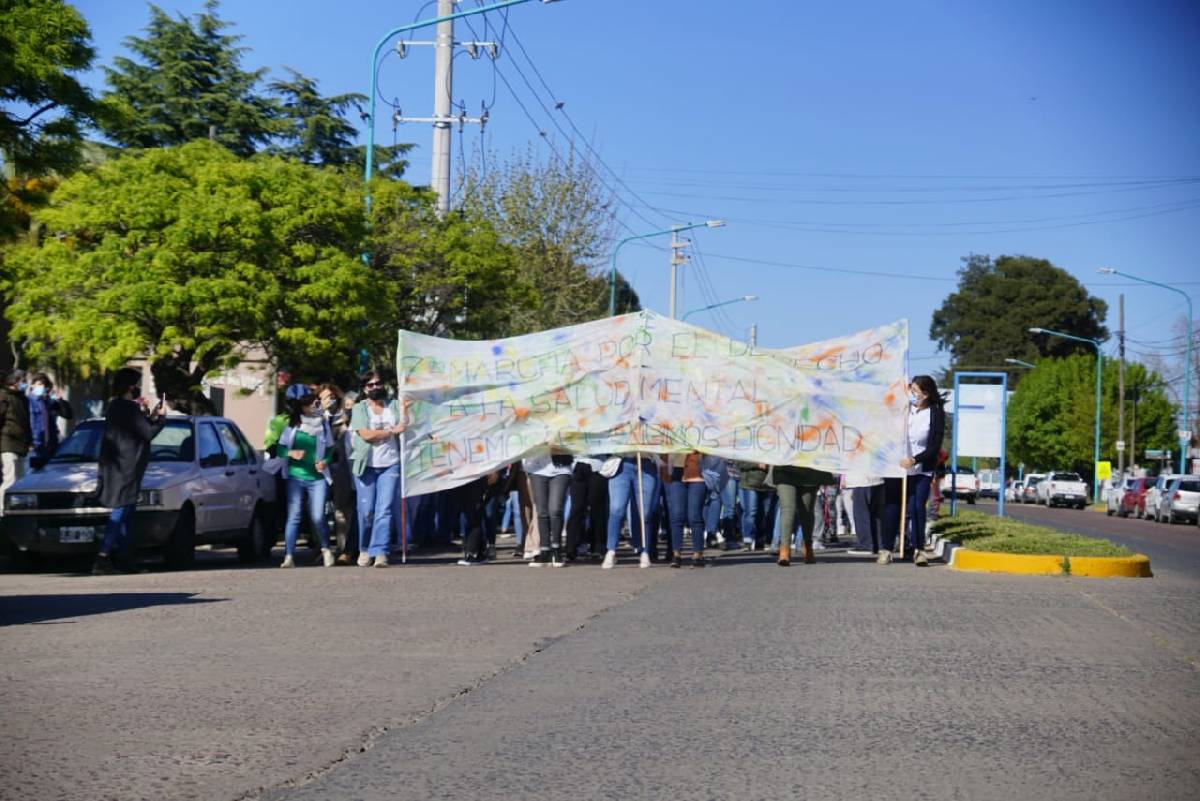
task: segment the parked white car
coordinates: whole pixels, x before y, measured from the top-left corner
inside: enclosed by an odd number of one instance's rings
[[[1178,521],[1197,521],[1200,504],[1200,476],[1181,476],[1171,481],[1162,495],[1155,516],[1156,522],[1174,523]]]
[[[1058,505],[1073,506],[1078,509],[1082,509],[1087,505],[1088,487],[1077,473],[1065,472],[1051,472],[1037,484],[1037,503],[1050,507]]]
[[[946,474],[941,478],[940,491],[942,498],[948,499],[953,495],[960,499],[966,500],[968,504],[975,504],[979,495],[980,487],[979,479],[971,468],[959,466],[956,473],[952,472],[949,466],[946,467]]]
[[[1037,473],[1027,473],[1024,477],[1024,482],[1021,496],[1018,500],[1022,503],[1037,503],[1038,498],[1036,486],[1045,476],[1045,474]]]
[[[1165,473],[1153,478],[1153,483],[1147,490],[1145,494],[1144,511],[1145,518],[1159,521],[1159,507],[1169,485],[1175,479],[1188,477],[1181,474]]]
[[[1118,514],[1121,506],[1121,501],[1124,493],[1134,485],[1137,479],[1132,477],[1127,477],[1123,479],[1114,479],[1107,490],[1106,497],[1106,515],[1111,516]]]
[[[1020,502],[1023,491],[1023,480],[1015,480],[1005,490],[1005,502]]]
[[[261,460],[237,426],[227,418],[171,416],[151,444],[150,459],[141,487],[130,532],[134,549],[161,549],[169,567],[184,568],[192,564],[197,543],[236,545],[243,563],[267,557],[274,542],[274,529],[269,526],[269,509],[275,501],[275,480],[263,472]],[[79,424],[44,467],[21,478],[5,492],[3,524],[18,562],[28,560],[31,555],[94,554],[103,538],[110,510],[100,505],[96,494],[98,483],[98,457],[105,421],[89,420]]]

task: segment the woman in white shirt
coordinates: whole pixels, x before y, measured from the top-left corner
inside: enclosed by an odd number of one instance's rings
[[[945,430],[944,401],[932,377],[918,374],[910,383],[910,410],[908,422],[907,456],[901,459],[899,464],[908,471],[906,536],[904,542],[906,555],[910,553],[916,566],[928,565],[924,554],[926,511],[932,480]],[[878,559],[880,564],[888,564],[899,532],[900,479],[888,479],[885,483],[885,502],[882,550]]]

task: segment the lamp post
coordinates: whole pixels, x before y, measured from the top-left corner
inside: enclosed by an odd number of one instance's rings
[[[612,253],[610,275],[610,294],[609,313],[610,317],[615,315],[616,299],[617,256],[620,249],[628,242],[663,235],[671,234],[703,227],[714,228],[723,227],[726,223],[722,220],[709,220],[704,222],[691,224],[673,226],[667,229],[629,236],[619,241]]]
[[[1019,359],[1011,358],[1006,358],[1004,361],[1008,363],[1031,369],[1035,369],[1037,365]]]
[[[374,170],[374,127],[376,111],[378,74],[377,67],[380,54],[384,46],[395,36],[413,30],[455,20],[467,16],[485,13],[528,2],[531,0],[501,0],[490,5],[470,9],[415,22],[392,29],[381,38],[373,49],[370,66],[370,84],[367,141],[365,156],[364,176],[366,184],[366,204],[369,215],[371,208],[371,196],[370,183]],[[543,3],[557,2],[555,0],[542,0]]]
[[[710,305],[700,308],[690,310],[684,314],[681,320],[686,321],[689,316],[693,314],[740,302],[756,301],[759,297],[753,294],[749,294]]]
[[[1093,463],[1094,501],[1097,505],[1100,501],[1100,482],[1097,476],[1100,448],[1101,400],[1102,362],[1101,341],[1033,326],[1029,333],[1050,335],[1092,345],[1096,351],[1096,369],[1094,454]]]
[[[1187,342],[1184,375],[1183,410],[1183,426],[1179,430],[1181,450],[1179,473],[1186,473],[1187,453],[1191,437],[1190,406],[1190,372],[1192,361],[1193,309],[1190,296],[1184,291],[1172,286],[1119,271],[1112,268],[1098,268],[1097,272],[1102,274],[1117,275],[1146,284],[1157,286],[1182,295],[1186,299],[1188,310],[1188,323],[1186,337]]]

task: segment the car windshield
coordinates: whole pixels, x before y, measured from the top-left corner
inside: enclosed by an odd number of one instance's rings
[[[191,462],[194,458],[192,423],[185,419],[170,419],[152,442],[150,462]],[[98,420],[81,423],[60,445],[49,463],[76,463],[97,462],[104,430],[104,422]]]
[[[1082,480],[1078,474],[1074,473],[1057,473],[1054,480],[1068,482],[1081,482]]]

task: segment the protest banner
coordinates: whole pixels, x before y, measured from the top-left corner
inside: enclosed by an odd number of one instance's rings
[[[762,350],[686,323],[645,311],[502,340],[457,341],[400,331],[397,361],[400,393],[411,405],[410,426],[405,435],[407,493],[415,495],[453,487],[506,465],[538,449],[550,447],[579,454],[663,453],[697,451],[745,461],[891,476],[902,475],[906,413],[907,321],[901,321],[844,337],[784,350]]]

